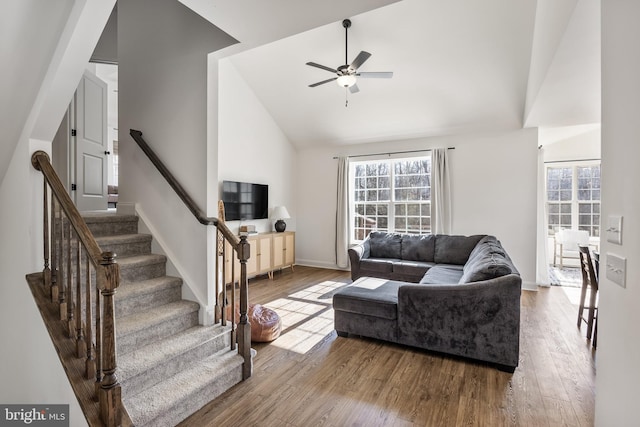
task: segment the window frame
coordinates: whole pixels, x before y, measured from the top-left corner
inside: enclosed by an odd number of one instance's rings
[[[601,162],[597,160],[586,160],[584,161],[573,161],[567,162],[563,161],[549,162],[545,164],[545,212],[547,224],[547,231],[550,235],[554,235],[560,228],[576,230],[588,229],[590,237],[600,237],[602,232],[601,225]],[[571,199],[566,201],[559,200],[555,201],[549,200],[549,169],[559,169],[560,168],[571,169]],[[592,167],[597,165],[600,169],[600,187],[596,190],[600,191],[600,199],[581,200],[579,194],[579,184],[580,176],[578,170],[580,168]],[[562,215],[561,208],[562,204],[571,205],[571,220],[570,227],[563,226],[562,219],[556,224],[551,224],[550,217],[550,211],[551,205],[559,205],[559,211],[558,215]],[[591,211],[588,215],[591,219],[590,225],[580,225],[580,216],[585,214],[580,212],[580,204],[588,204],[592,206]],[[592,221],[595,214],[600,218],[598,222]],[[598,213],[594,212],[593,205],[598,205]],[[558,189],[559,193],[563,190]]]
[[[383,231],[414,234],[430,234],[432,229],[431,216],[432,196],[432,159],[430,154],[426,155],[394,157],[386,157],[370,158],[365,160],[351,161],[349,166],[349,239],[351,244],[361,243],[371,231]],[[418,187],[428,193],[428,199],[410,200],[396,200],[396,190],[409,187],[402,187],[396,188],[396,180],[398,176],[395,165],[400,162],[423,161],[428,160],[427,173],[418,175],[428,177],[424,186]],[[356,167],[363,165],[379,164],[380,163],[388,163],[388,174],[382,177],[388,177],[389,187],[375,187],[378,194],[382,191],[388,191],[390,199],[356,201],[356,192],[360,190],[356,187]],[[386,215],[381,215],[377,209],[375,213],[368,214],[364,212],[364,216],[357,212],[356,208],[358,204],[381,205],[386,206]],[[409,230],[408,220],[403,228],[396,232],[396,219],[402,216],[408,219],[419,218],[418,230]],[[376,225],[369,229],[366,225],[356,226],[356,217],[369,218],[376,217]],[[410,215],[407,208],[407,204],[415,204],[420,205],[420,211],[418,215]],[[405,205],[405,215],[397,215],[395,207]],[[386,226],[377,226],[379,217],[386,217],[387,221]],[[372,176],[366,175],[358,179],[374,178]],[[429,215],[424,215],[426,204]],[[360,233],[361,238],[356,238],[356,232]],[[417,175],[409,173],[401,176]],[[365,187],[365,191],[374,191]],[[376,175],[377,179],[381,175]],[[424,228],[427,223],[428,228]]]

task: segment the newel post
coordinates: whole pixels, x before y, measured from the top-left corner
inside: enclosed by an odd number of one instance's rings
[[[243,379],[248,379],[252,373],[251,342],[251,326],[248,317],[248,282],[246,268],[246,263],[250,256],[250,245],[247,241],[247,236],[240,236],[240,240],[237,251],[240,264],[240,308],[240,317],[238,327],[238,350],[240,355],[244,358],[243,371]]]
[[[120,275],[119,266],[115,260],[116,255],[111,252],[104,252],[97,273],[97,283],[103,299],[103,308],[102,357],[103,377],[99,391],[100,416],[104,424],[108,426],[119,426],[121,422],[121,387],[116,376],[116,332],[114,298],[119,282]]]

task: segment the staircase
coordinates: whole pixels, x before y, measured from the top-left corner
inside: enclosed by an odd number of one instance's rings
[[[116,252],[122,280],[115,296],[118,378],[122,388],[122,400],[134,426],[174,426],[231,387],[242,381],[243,359],[236,350],[230,350],[230,326],[203,326],[198,324],[199,303],[181,299],[181,278],[166,276],[166,256],[151,253],[151,235],[138,234],[138,217],[131,215],[101,214],[85,214],[84,219],[102,250]]]

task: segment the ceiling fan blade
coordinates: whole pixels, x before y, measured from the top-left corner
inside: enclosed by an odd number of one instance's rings
[[[309,85],[309,87],[315,87],[329,82],[337,80],[337,77],[333,77],[335,78],[332,78],[322,81],[312,84]]]
[[[356,70],[371,56],[371,54],[365,51],[361,51],[351,64],[350,67],[351,69]]]
[[[333,73],[337,73],[337,70],[331,68],[323,65],[312,62],[307,62],[306,65],[312,66],[318,68],[328,71],[332,72]]]
[[[360,73],[356,73],[356,76],[366,78],[392,78],[393,76],[393,72],[362,72]]]
[[[358,84],[355,84],[351,86],[350,85],[349,89],[352,94],[354,94],[360,91],[357,85]]]

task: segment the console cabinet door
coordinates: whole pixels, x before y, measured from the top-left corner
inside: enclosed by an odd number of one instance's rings
[[[252,258],[255,254],[256,269],[255,274],[261,274],[271,271],[272,256],[271,247],[271,236],[267,235],[268,236],[260,236],[255,240],[256,253],[252,252]],[[253,245],[252,248],[253,251]]]
[[[292,232],[273,233],[273,269],[282,268],[286,266],[293,266],[295,263],[295,234]]]
[[[235,281],[239,281],[240,271],[240,263],[235,252],[228,241],[225,241],[225,253],[226,255],[224,268],[225,268],[224,275],[225,273],[225,283],[229,285],[232,281],[232,273],[234,276]]]

